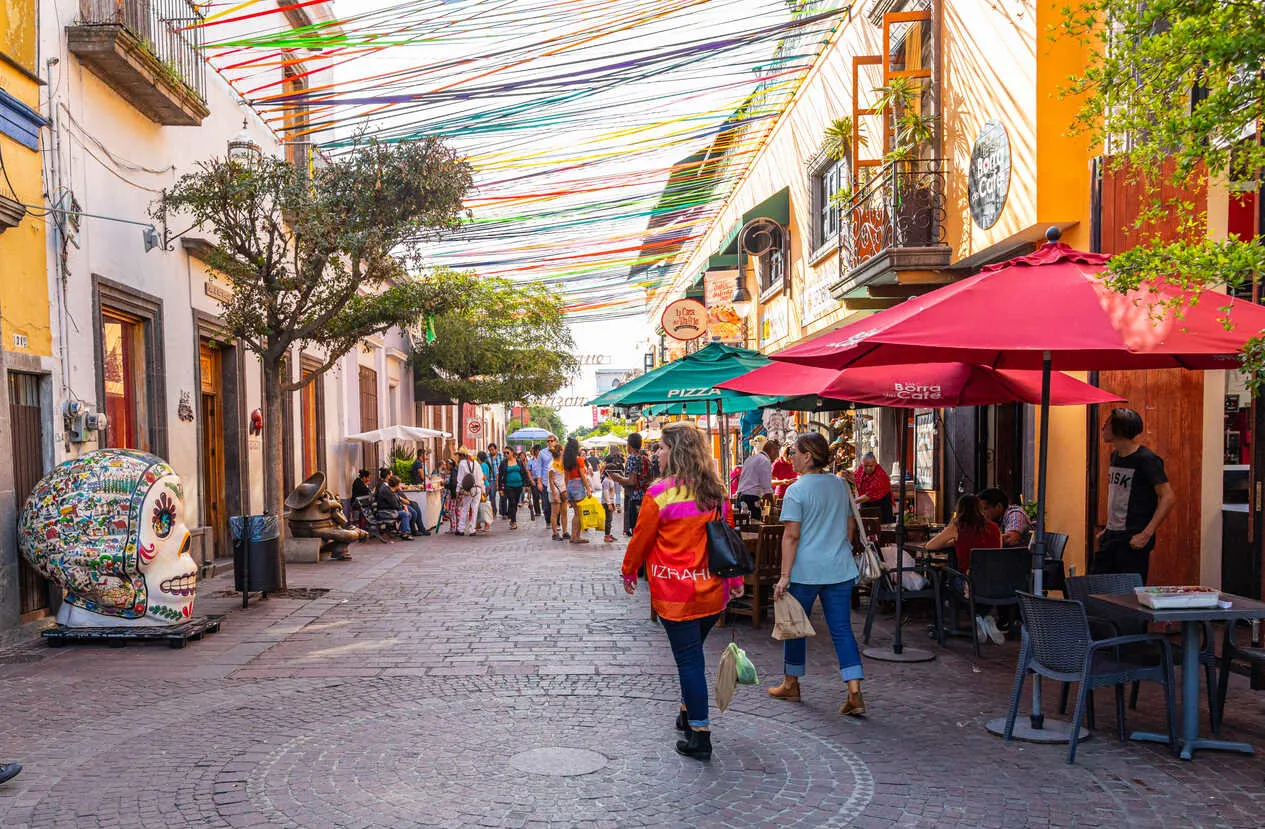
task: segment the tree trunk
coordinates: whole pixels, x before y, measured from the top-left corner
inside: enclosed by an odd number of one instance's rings
[[[262,362],[264,393],[263,459],[264,471],[264,487],[263,508],[265,513],[281,516],[277,569],[280,576],[280,589],[286,589],[285,557],[286,528],[284,519],[283,492],[283,437],[285,433],[282,414],[281,359],[264,358]]]

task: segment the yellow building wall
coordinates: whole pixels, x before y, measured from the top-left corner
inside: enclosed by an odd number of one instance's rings
[[[1,347],[10,352],[43,356],[51,356],[51,335],[46,250],[45,221],[42,217],[27,215],[18,226],[0,233],[0,327]],[[35,0],[8,0],[0,9],[0,88],[33,109],[39,109],[39,85],[28,73],[35,70]],[[15,192],[9,194],[7,185],[0,179],[0,192],[27,204],[42,204],[42,155],[0,133],[0,152],[3,156],[5,170]],[[15,345],[14,335],[26,336],[26,346]]]

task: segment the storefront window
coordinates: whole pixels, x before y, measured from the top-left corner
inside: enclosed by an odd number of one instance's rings
[[[110,448],[128,448],[150,451],[146,408],[146,381],[144,369],[144,327],[142,322],[126,315],[102,312],[103,371],[107,422],[106,446]]]
[[[835,203],[834,196],[841,191],[845,183],[846,163],[841,160],[834,162],[822,171],[818,179],[818,203],[820,207],[817,246],[824,245],[838,234],[842,206]]]

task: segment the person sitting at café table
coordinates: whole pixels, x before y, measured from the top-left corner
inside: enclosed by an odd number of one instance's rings
[[[1002,546],[1001,532],[998,526],[984,517],[979,496],[969,493],[961,496],[957,502],[955,514],[943,531],[926,543],[926,551],[953,550],[950,566],[964,573],[968,571],[971,550],[978,548],[998,548]]]
[[[979,493],[982,512],[988,520],[998,525],[1001,531],[1001,546],[1006,547],[1027,548],[1031,536],[1032,522],[1021,505],[1011,505],[1005,492],[998,488],[987,488]]]
[[[773,493],[772,472],[772,459],[778,456],[780,445],[776,440],[762,440],[758,438],[753,441],[753,447],[760,447],[743,464],[737,487],[737,496],[740,504],[745,504],[748,512],[755,517],[761,515],[760,500],[764,495]]]
[[[892,488],[889,476],[878,463],[873,452],[867,452],[863,455],[861,463],[852,476],[857,502],[860,506],[871,505],[879,507],[881,523],[891,523],[894,519]]]

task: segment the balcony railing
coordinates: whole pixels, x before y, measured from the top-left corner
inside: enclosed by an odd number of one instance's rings
[[[849,275],[883,253],[912,248],[935,248],[945,245],[945,165],[943,159],[892,161],[881,167],[843,203],[841,229],[839,236],[841,279],[846,281]]]
[[[139,41],[182,83],[205,101],[205,61],[202,52],[202,31],[200,25],[204,17],[189,0],[80,0],[80,15],[76,26],[122,26]]]

